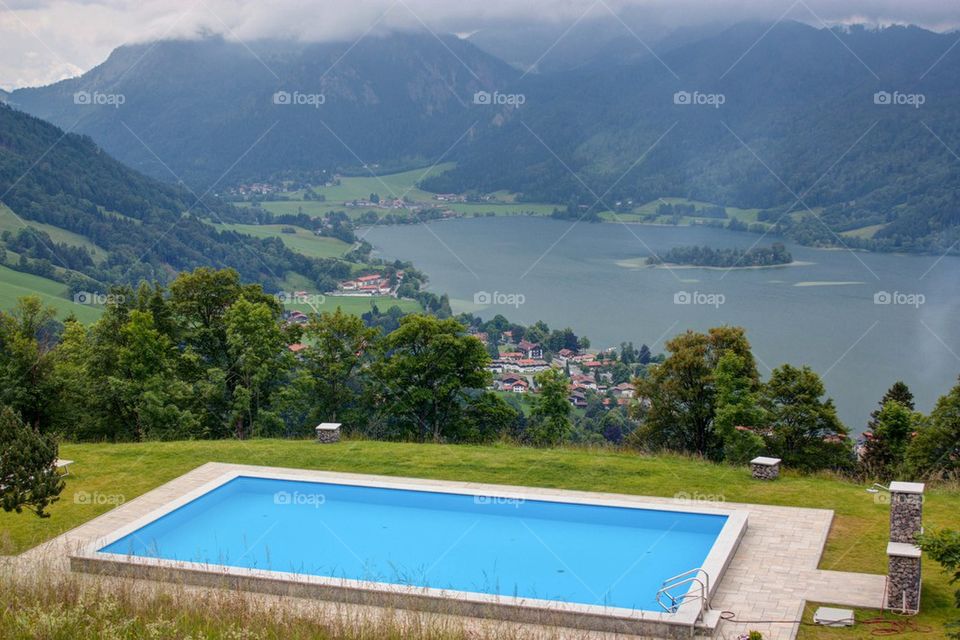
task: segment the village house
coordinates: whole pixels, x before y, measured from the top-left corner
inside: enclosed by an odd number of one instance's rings
[[[380,274],[369,274],[371,275],[362,276],[352,280],[343,281],[338,283],[338,289],[342,292],[349,292],[342,295],[361,295],[365,296],[382,295],[393,295],[395,292],[395,287],[391,286],[390,279]]]
[[[288,349],[293,353],[298,356],[305,350],[308,348],[308,345],[299,342],[288,345]]]
[[[529,390],[529,384],[522,376],[514,374],[506,374],[495,380],[493,384],[494,389],[502,391],[513,391],[518,382],[524,382],[527,386],[527,390]]]
[[[286,322],[290,324],[295,324],[302,325],[306,324],[309,320],[308,316],[304,313],[300,311],[296,310],[293,310],[286,312],[285,317]]]
[[[534,359],[520,358],[522,359],[510,360],[504,363],[504,371],[510,371],[524,373],[534,373],[546,370],[550,368],[550,364],[542,360]]]
[[[529,391],[529,384],[525,380],[521,379],[517,380],[511,385],[509,390],[515,393],[525,393]]]
[[[517,344],[517,349],[523,353],[525,358],[532,359],[542,359],[543,355],[543,348],[538,344],[523,340]]]
[[[632,399],[635,395],[635,389],[632,384],[624,382],[617,385],[612,388],[612,393],[619,398]]]
[[[502,373],[504,370],[504,361],[497,359],[495,359],[485,366],[485,370],[489,371],[496,374]]]
[[[585,408],[588,404],[584,393],[578,390],[574,390],[568,397],[568,399],[574,407],[579,408]]]
[[[488,342],[488,334],[485,332],[481,332],[477,331],[473,328],[470,328],[469,334],[482,342],[482,343],[487,344]]]
[[[589,389],[594,391],[598,391],[598,386],[593,376],[585,374],[575,374],[570,376],[571,385],[575,387],[581,387],[585,389]]]

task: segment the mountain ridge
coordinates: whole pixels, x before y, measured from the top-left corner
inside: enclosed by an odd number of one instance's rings
[[[262,178],[288,171],[367,170],[380,173],[453,159],[457,168],[423,183],[433,192],[513,190],[520,200],[592,206],[597,195],[607,193],[604,204],[679,196],[762,211],[763,220],[795,239],[812,244],[841,244],[881,250],[944,251],[958,240],[955,185],[960,176],[949,147],[960,147],[960,52],[950,53],[951,37],[915,27],[819,29],[798,22],[740,23],[630,64],[525,75],[460,38],[408,34],[371,38],[351,48],[346,44],[252,43],[253,53],[225,40],[172,41],[125,50],[85,76],[48,87],[13,92],[12,103],[61,124],[80,114],[79,128],[126,162],[157,177],[218,185],[226,168],[231,179]],[[96,105],[84,111],[69,103],[70,91],[117,90],[127,101],[120,106]],[[308,91],[318,85],[326,102],[315,106],[270,104],[274,91]],[[875,103],[875,94],[923,95],[923,108]],[[678,104],[676,95],[723,97],[717,105]],[[840,232],[874,226],[873,237],[841,239]],[[119,67],[136,53],[139,57],[131,72]],[[478,90],[491,96],[490,103],[473,103]]]

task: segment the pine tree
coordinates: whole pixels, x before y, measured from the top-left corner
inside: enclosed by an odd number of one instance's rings
[[[58,500],[64,484],[56,470],[57,444],[51,437],[42,435],[24,423],[18,414],[9,407],[1,407],[0,412],[0,505],[4,510],[20,513],[26,508],[42,518],[50,515],[44,511],[47,506]]]
[[[910,411],[915,411],[914,397],[908,386],[903,381],[897,381],[887,390],[882,398],[879,402],[879,408],[872,412],[866,429],[871,432],[875,430],[879,414],[883,409],[887,402],[891,401],[898,402]]]

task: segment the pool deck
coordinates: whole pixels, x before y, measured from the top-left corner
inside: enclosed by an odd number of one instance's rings
[[[207,463],[62,535],[18,556],[14,562],[25,567],[39,563],[55,570],[69,571],[71,555],[122,529],[228,473],[263,473],[278,472],[308,480],[373,478],[427,488],[440,486],[482,494],[486,492],[522,493],[528,496],[593,500],[627,499],[676,508],[711,508],[748,512],[749,524],[734,555],[714,591],[712,609],[734,612],[739,620],[759,622],[721,621],[716,638],[735,638],[738,633],[754,629],[762,632],[766,640],[791,640],[796,637],[805,602],[814,602],[858,608],[882,608],[886,583],[885,576],[820,570],[818,566],[834,514],[827,510],[734,503],[705,503],[665,498],[455,482],[351,474],[216,463]],[[264,600],[285,602],[293,608],[311,607],[328,615],[342,615],[345,610],[355,614],[375,609],[369,605],[309,602],[298,598],[263,595]],[[460,620],[481,633],[495,627],[497,636],[511,628],[516,636],[536,637],[536,625],[469,619]],[[544,630],[543,637],[588,638],[610,637],[614,634],[552,628]]]

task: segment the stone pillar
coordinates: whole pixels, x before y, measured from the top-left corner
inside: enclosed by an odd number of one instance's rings
[[[750,461],[752,475],[755,479],[766,480],[776,480],[779,476],[779,472],[781,459],[768,457],[757,457]]]
[[[317,442],[323,444],[330,444],[339,442],[340,438],[340,423],[320,423],[315,429]]]
[[[900,482],[892,482],[889,489],[890,493],[890,542],[914,544],[918,533],[922,532],[922,508],[924,487],[924,483]]]
[[[888,578],[886,608],[903,613],[914,613],[919,611],[921,588],[921,550],[913,544],[890,542],[887,549],[888,559]]]

